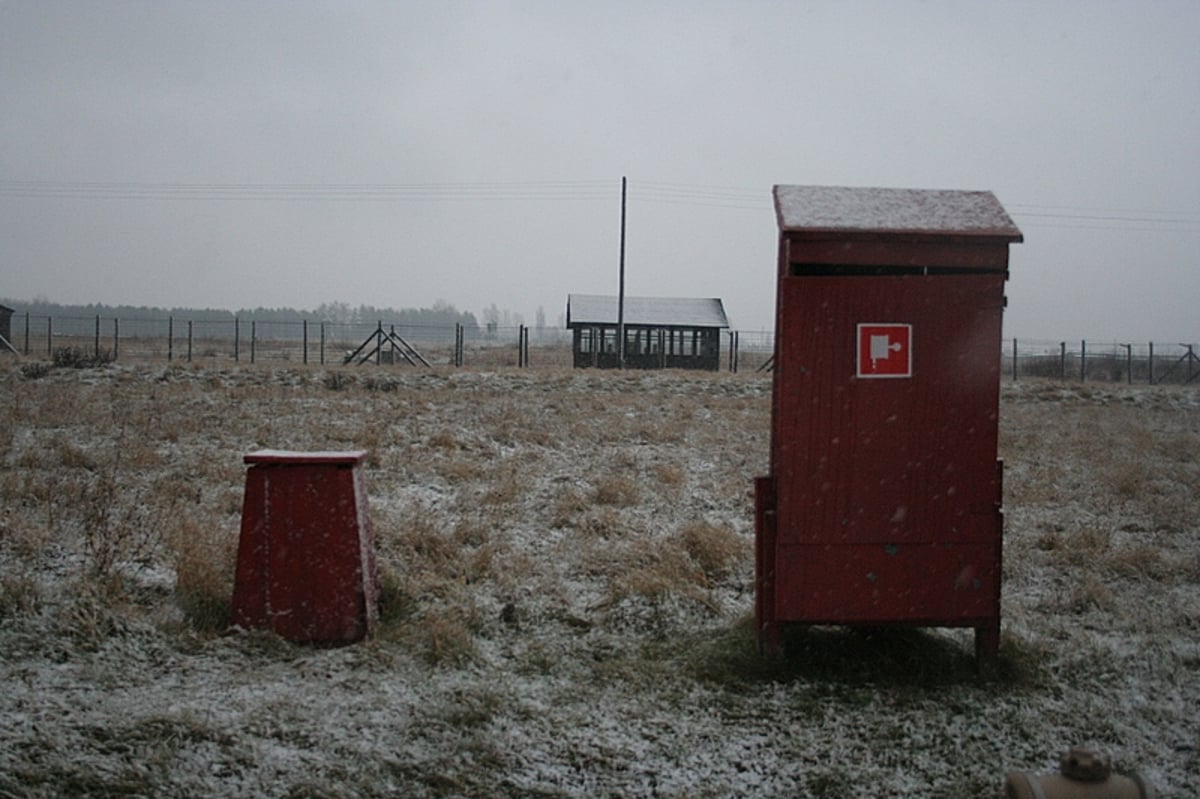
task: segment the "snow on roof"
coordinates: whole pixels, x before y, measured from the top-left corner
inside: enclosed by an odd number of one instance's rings
[[[626,296],[624,300],[624,324],[681,327],[710,327],[727,328],[729,324],[721,300],[717,298],[659,298]],[[603,295],[569,294],[568,298],[567,325],[582,324],[615,325],[618,320],[618,300],[617,296]]]
[[[955,235],[998,237],[1017,242],[1024,237],[993,194],[987,191],[938,190],[778,185],[774,189],[776,211],[779,228],[784,231],[837,232],[872,232]]]

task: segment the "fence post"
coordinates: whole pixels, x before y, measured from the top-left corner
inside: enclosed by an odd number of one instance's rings
[[[325,342],[326,338],[325,331],[325,321],[320,321],[320,352],[319,356],[321,365],[325,365]]]
[[[192,362],[193,352],[193,320],[189,319],[187,323],[187,353],[186,360],[189,364]]]
[[[53,358],[53,335],[52,316],[47,316],[47,353],[48,357]]]
[[[28,357],[30,350],[29,348],[30,344],[30,315],[28,311],[25,313],[24,336],[24,341],[23,354]]]
[[[1086,382],[1086,340],[1081,340],[1081,357],[1080,378],[1081,382]]]
[[[1148,383],[1153,386],[1154,383],[1154,346],[1152,340],[1149,344],[1148,369]]]
[[[94,358],[98,359],[100,351],[100,315],[97,315],[95,319],[94,350]]]
[[[1127,381],[1130,386],[1133,382],[1132,375],[1132,344],[1125,344],[1124,346],[1127,351]]]
[[[461,323],[456,322],[455,341],[455,347],[454,362],[456,367],[461,367],[463,363],[463,346],[464,328]]]
[[[255,364],[256,346],[256,320],[251,320],[251,327],[250,352],[250,363]]]
[[[240,320],[235,316],[234,325],[235,323],[234,350],[235,362],[240,362]]]
[[[168,318],[168,360],[169,362],[173,360],[173,316]]]
[[[1018,339],[1014,336],[1012,343],[1012,379],[1015,383],[1018,379]]]
[[[307,319],[302,320],[302,362],[307,365],[308,362],[308,330]]]
[[[1060,380],[1065,380],[1066,364],[1066,342],[1060,342]]]
[[[113,361],[117,360],[119,352],[119,319],[114,318],[113,323]]]

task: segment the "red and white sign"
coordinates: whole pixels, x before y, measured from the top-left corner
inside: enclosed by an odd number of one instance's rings
[[[899,323],[858,323],[857,328],[857,378],[907,378],[912,376],[912,325]]]

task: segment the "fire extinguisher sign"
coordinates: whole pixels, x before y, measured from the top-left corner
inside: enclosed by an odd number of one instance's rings
[[[912,325],[901,323],[858,323],[857,328],[857,378],[912,378]]]

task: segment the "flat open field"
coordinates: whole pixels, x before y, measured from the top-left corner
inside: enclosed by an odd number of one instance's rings
[[[1169,797],[1200,796],[1200,390],[1020,381],[1003,389],[1001,453],[1007,463],[1003,638],[1000,661],[977,674],[969,631],[903,630],[876,634],[822,628],[790,636],[787,657],[761,659],[753,643],[752,478],[767,470],[770,379],[760,375],[301,367],[127,367],[68,369],[8,360],[0,372],[0,796],[543,797],[999,797],[1005,770],[1051,771],[1067,744],[1093,744],[1111,752],[1119,770],[1137,769]],[[226,628],[245,471],[242,455],[260,448],[369,451],[365,469],[384,597],[380,634],[369,643],[320,650]]]

